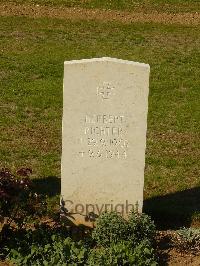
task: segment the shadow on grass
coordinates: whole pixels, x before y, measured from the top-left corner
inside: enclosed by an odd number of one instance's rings
[[[34,188],[35,192],[40,193],[38,194],[46,195],[50,197],[54,197],[55,196],[60,195],[61,187],[61,179],[55,176],[48,176],[48,177],[33,179],[32,181],[34,185]]]
[[[176,229],[184,226],[187,227],[191,226],[192,223],[195,223],[194,219],[198,220],[195,222],[200,223],[200,187],[196,187],[198,188],[194,188],[179,192],[162,196],[151,198],[144,201],[144,206],[143,211],[151,216],[154,221],[159,229]]]

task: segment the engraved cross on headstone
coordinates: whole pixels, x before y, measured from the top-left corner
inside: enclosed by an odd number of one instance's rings
[[[110,99],[110,97],[114,88],[110,83],[106,82],[105,83],[104,81],[103,86],[97,88],[97,95],[102,97],[103,101],[105,99]]]

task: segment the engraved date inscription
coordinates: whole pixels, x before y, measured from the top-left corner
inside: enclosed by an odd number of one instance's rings
[[[126,159],[127,155],[126,151],[112,150],[99,150],[95,151],[95,150],[90,149],[86,151],[80,151],[79,153],[81,157],[87,156],[91,158],[113,158],[122,159]]]

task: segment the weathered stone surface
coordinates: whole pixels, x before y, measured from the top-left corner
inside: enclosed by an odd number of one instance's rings
[[[108,58],[100,58],[96,59],[88,59],[71,61],[65,62],[64,67],[63,137],[62,152],[62,170],[61,193],[63,199],[66,203],[66,208],[71,212],[80,213],[78,220],[89,212],[99,213],[106,210],[115,210],[121,212],[125,215],[131,210],[131,205],[138,205],[139,211],[142,211],[146,137],[147,114],[148,102],[149,72],[150,70],[149,65],[123,60]]]

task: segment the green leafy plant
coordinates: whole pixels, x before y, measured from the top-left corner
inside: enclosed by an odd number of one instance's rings
[[[122,265],[128,265],[147,266],[151,266],[158,265],[155,259],[154,254],[154,250],[151,245],[150,241],[144,240],[146,241],[142,241],[139,245],[134,248],[132,246],[130,242],[129,241],[125,241],[119,242],[115,244],[111,244],[110,247],[104,248],[102,247],[94,249],[91,252],[88,259],[88,265],[99,265],[97,266],[106,265],[111,265],[115,266]]]
[[[96,241],[97,245],[106,247],[110,245],[112,243],[116,243],[119,241],[124,240],[126,239],[127,229],[127,222],[122,216],[115,212],[107,213],[105,212],[97,219],[96,226],[92,234],[93,239]]]
[[[155,234],[155,226],[153,222],[149,216],[145,214],[140,214],[136,212],[132,212],[127,220],[117,213],[113,212],[111,213],[103,213],[99,218],[96,223],[96,227],[93,232],[92,236],[98,245],[104,246],[108,246],[112,243],[115,243],[129,239],[129,243],[130,241],[133,247],[137,245],[143,240],[147,239],[151,242],[153,241]]]
[[[152,243],[154,239],[156,231],[155,225],[154,223],[149,216],[143,213],[138,213],[133,211],[133,212],[130,213],[128,221],[127,236],[129,240],[134,246],[139,244],[142,241],[146,240],[146,239]]]
[[[176,231],[174,239],[174,244],[178,249],[188,251],[186,250],[195,251],[200,251],[200,229],[190,228],[183,228],[181,229]]]
[[[83,246],[81,241],[77,242],[72,241],[72,239],[68,237],[64,239],[61,237],[56,235],[52,235],[50,241],[47,243],[32,243],[26,253],[24,251],[21,247],[15,248],[10,250],[8,257],[12,262],[18,265],[30,266],[35,265],[47,266],[48,265],[52,266],[57,265],[61,266],[68,265],[75,265],[79,264],[84,265],[87,257],[87,249]]]
[[[23,229],[11,231],[6,243],[4,247],[4,251],[5,257],[15,264],[18,265],[27,265],[25,266],[39,265],[43,266],[50,265],[73,265],[80,264],[84,265],[87,257],[86,252],[89,246],[87,240],[81,241],[75,241],[69,237],[70,233],[68,228],[57,225],[37,224],[35,228],[27,229]]]

